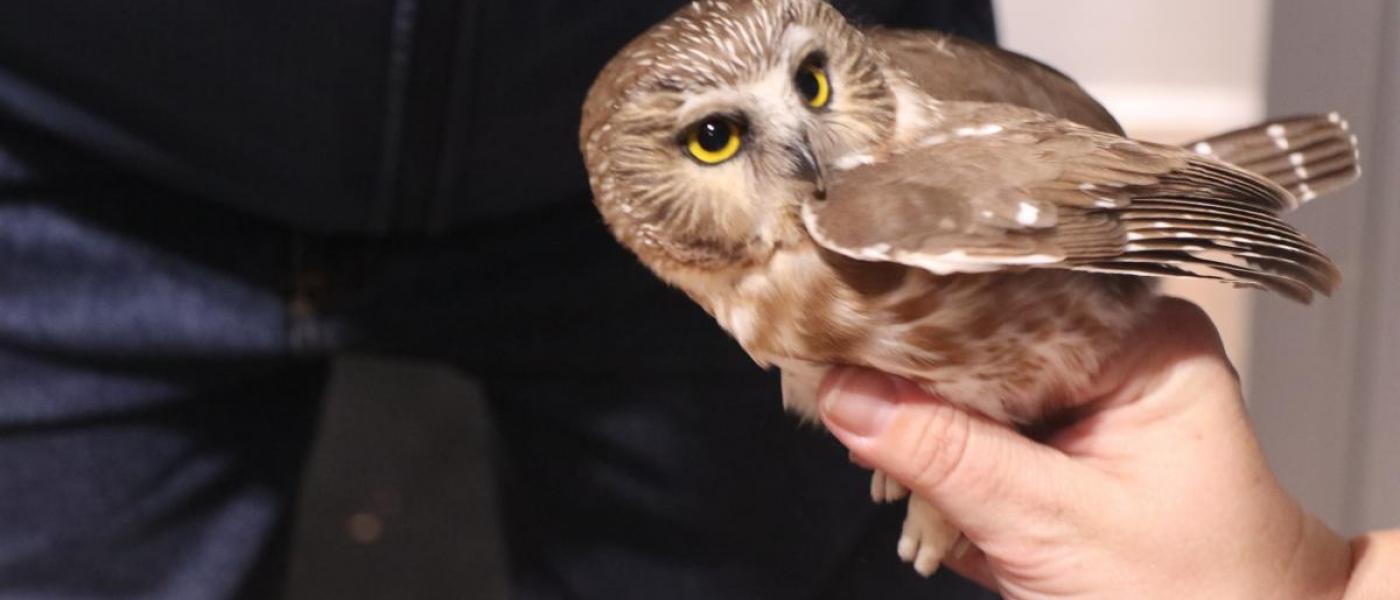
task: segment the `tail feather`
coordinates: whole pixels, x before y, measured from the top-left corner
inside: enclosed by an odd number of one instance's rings
[[[1350,132],[1348,123],[1336,112],[1325,115],[1311,115],[1280,119],[1210,137],[1187,145],[1192,151],[1227,162],[1267,177],[1288,190],[1303,202],[1344,187],[1357,179],[1361,172],[1357,137]]]

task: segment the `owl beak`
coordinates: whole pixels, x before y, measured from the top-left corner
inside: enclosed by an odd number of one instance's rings
[[[802,143],[795,146],[790,146],[789,149],[797,166],[795,176],[803,180],[809,181],[814,184],[816,197],[823,200],[826,195],[825,176],[824,171],[811,149],[811,144],[804,133]]]

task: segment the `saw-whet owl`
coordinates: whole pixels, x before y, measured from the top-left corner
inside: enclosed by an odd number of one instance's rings
[[[1129,140],[1109,113],[1069,78],[1029,58],[951,36],[928,32],[856,27],[821,0],[702,0],[682,9],[624,47],[597,77],[583,108],[580,141],[597,207],[614,236],[663,279],[682,290],[714,317],[759,364],[782,369],[785,405],[815,421],[817,381],[829,365],[859,365],[906,377],[937,395],[1003,423],[1031,426],[1075,403],[1153,305],[1152,276],[1191,276],[1268,289],[1304,302],[1337,286],[1338,269],[1317,247],[1276,216],[1359,175],[1355,138],[1336,114],[1280,120],[1179,147]],[[916,494],[897,551],[921,573],[931,574],[958,534]],[[876,500],[898,500],[907,490],[876,472],[871,489]]]

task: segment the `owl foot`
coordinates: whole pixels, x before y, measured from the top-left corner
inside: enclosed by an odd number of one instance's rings
[[[877,469],[872,473],[870,490],[872,500],[877,503],[890,503],[898,501],[908,496],[909,490],[898,481]]]
[[[942,515],[930,504],[919,495],[910,495],[907,515],[904,522],[902,534],[897,547],[898,556],[905,562],[912,563],[916,572],[925,577],[931,576],[938,568],[944,557],[948,555],[961,536],[959,531],[946,521]]]

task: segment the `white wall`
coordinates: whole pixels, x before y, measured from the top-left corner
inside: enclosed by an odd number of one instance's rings
[[[1135,133],[1172,134],[1205,132],[1257,120],[1263,113],[1269,0],[995,0],[1003,46],[1034,56],[1066,72],[1095,94]]]
[[[1248,368],[1253,374],[1251,416],[1276,473],[1305,506],[1345,533],[1400,525],[1400,205],[1400,68],[1400,3],[1395,0],[1274,0],[1269,81],[1269,107],[1278,114],[1338,110],[1347,116],[1360,141],[1364,175],[1345,192],[1310,203],[1290,218],[1338,263],[1343,275],[1339,291],[1305,308],[1272,298],[1256,303],[1253,356]]]

